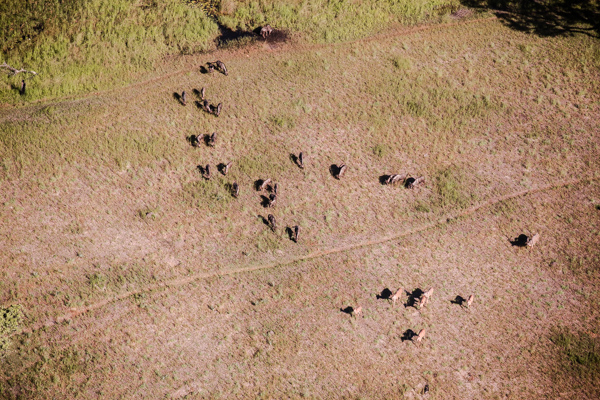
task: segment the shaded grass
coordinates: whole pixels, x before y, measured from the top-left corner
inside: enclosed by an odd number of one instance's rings
[[[576,383],[574,385],[584,392],[592,396],[600,394],[600,341],[595,337],[590,336],[588,333],[582,332],[575,333],[566,328],[557,328],[550,338],[562,355],[561,360],[562,370],[567,376],[575,378]]]
[[[470,202],[470,197],[467,193],[463,174],[461,170],[456,167],[452,167],[439,171],[436,177],[435,186],[438,197],[439,206],[445,209],[448,208],[464,208],[468,206]]]

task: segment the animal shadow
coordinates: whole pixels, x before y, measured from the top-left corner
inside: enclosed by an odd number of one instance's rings
[[[341,170],[339,166],[335,164],[331,164],[329,170],[331,175],[335,178],[337,178],[338,177]]]
[[[194,95],[198,96],[196,97],[201,97],[201,93],[198,89],[194,88],[192,91]]]
[[[176,92],[173,93],[173,98],[182,105],[184,105],[183,101],[180,94]]]
[[[260,179],[259,179],[254,182],[254,187],[256,191],[260,191],[260,189],[262,185],[265,181],[266,180]]]
[[[207,172],[206,167],[201,165],[198,165],[197,168],[200,173],[204,176]]]
[[[203,105],[201,101],[195,100],[197,101],[194,101],[195,106],[199,109],[203,110]]]
[[[352,315],[354,311],[354,308],[350,306],[349,306],[345,308],[341,308],[340,311],[347,314]]]
[[[418,303],[416,299],[420,299],[424,292],[420,288],[416,288],[412,293],[408,293],[408,298],[406,303],[404,304],[405,308],[411,307],[415,307],[416,308]]]
[[[203,74],[208,74],[209,72],[208,68],[206,66],[202,65],[201,67],[200,65],[200,72]]]
[[[379,181],[381,185],[386,185],[387,180],[389,179],[391,175],[382,175],[379,177]]]
[[[263,217],[262,215],[258,215],[258,216],[266,226],[270,228],[271,226],[267,218]]]
[[[404,184],[405,189],[406,188],[410,188],[413,183],[414,183],[416,179],[412,177],[408,177],[410,178],[407,178]]]
[[[288,236],[290,240],[295,241],[294,238],[294,232],[292,228],[290,227],[286,227],[285,231]]]
[[[265,195],[261,195],[261,206],[262,206],[266,208],[268,207],[270,203],[270,199],[266,196]]]
[[[392,296],[392,293],[390,289],[388,288],[384,288],[381,293],[376,295],[376,298],[378,299],[382,299],[386,300],[391,298],[390,297]]]
[[[195,135],[192,134],[192,135],[186,137],[186,141],[191,145],[195,147],[198,143],[199,141],[199,137]]]
[[[293,163],[297,166],[299,166],[298,156],[292,153],[290,153],[290,158]]]
[[[224,163],[220,163],[217,165],[217,169],[221,174],[225,175],[226,164]]]
[[[203,139],[206,145],[210,147],[211,147],[211,135],[209,134],[205,134],[203,137]]]
[[[463,296],[457,295],[455,299],[450,301],[452,304],[456,304],[460,306],[464,306],[463,305],[466,301],[467,300],[462,297]]]
[[[524,234],[520,234],[518,237],[513,240],[509,240],[512,246],[523,247],[525,247],[527,244],[528,236]]]
[[[417,336],[417,334],[411,329],[409,329],[404,332],[402,338],[401,336],[401,340],[402,342],[407,341],[412,341],[413,337]]]

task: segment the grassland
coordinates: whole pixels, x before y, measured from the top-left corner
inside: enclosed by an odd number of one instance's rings
[[[380,0],[371,2],[306,0],[237,1],[233,0],[209,1],[163,0],[159,1],[99,0],[88,1],[74,0],[41,0],[33,2],[6,0],[0,6],[0,64],[5,62],[16,68],[36,71],[37,75],[23,74],[13,75],[2,73],[0,77],[0,103],[17,105],[41,99],[49,99],[125,86],[142,79],[161,75],[179,67],[175,64],[162,64],[162,60],[173,55],[194,54],[216,49],[218,45],[234,46],[254,41],[256,36],[253,31],[267,23],[290,32],[298,42],[311,43],[337,42],[365,37],[384,30],[395,24],[412,24],[435,19],[450,12],[459,5],[456,0]],[[30,85],[24,97],[18,94],[23,77]],[[225,37],[230,32],[234,38]]]
[[[10,331],[0,365],[0,393],[7,398],[220,398],[419,398],[426,382],[430,388],[429,398],[598,398],[599,209],[600,46],[591,35],[541,37],[514,30],[497,20],[489,20],[393,31],[364,40],[330,44],[257,44],[245,48],[162,60],[157,69],[183,71],[96,95],[0,110],[0,306],[16,315],[1,326]],[[436,288],[431,304],[421,311],[376,298],[383,290],[400,288]],[[223,114],[216,119],[190,104],[183,108],[172,93],[203,88],[212,102],[224,102]],[[380,185],[380,177],[391,172],[426,176],[426,186],[415,190]],[[280,183],[280,197],[274,210],[263,209],[254,181],[269,177]],[[195,166],[235,161],[230,173],[203,182]],[[541,242],[531,250],[511,246],[509,238],[540,231]],[[219,58],[227,64],[230,76],[201,74],[198,65]],[[218,131],[217,147],[192,148],[186,137]],[[420,347],[403,339],[406,330],[429,330]],[[329,166],[343,162],[350,168],[340,182],[329,175]],[[299,225],[303,236],[297,245],[286,236],[285,226]],[[450,301],[474,293],[477,299],[469,311]],[[278,218],[279,229],[273,234],[261,219],[271,212]],[[354,319],[339,310],[362,304],[365,317]],[[301,171],[289,157],[303,150],[308,166]],[[242,186],[239,199],[228,196],[228,185],[235,180]]]

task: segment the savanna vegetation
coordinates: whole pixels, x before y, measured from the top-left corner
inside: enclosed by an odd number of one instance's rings
[[[25,97],[17,94],[22,73],[4,79],[0,111],[0,398],[319,398],[494,399],[599,397],[600,205],[600,43],[590,21],[578,20],[571,31],[547,35],[513,26],[502,14],[489,14],[490,4],[379,1],[137,2],[93,0],[94,8],[75,1],[9,2],[0,14],[4,55],[10,64],[35,70]],[[288,43],[275,43],[240,35],[226,46],[215,43],[223,32],[251,32],[265,23],[289,31]],[[400,287],[412,294],[434,287],[430,303],[422,310],[412,304],[406,292],[395,306],[387,298]],[[414,189],[382,184],[391,173],[425,177],[425,184]],[[264,207],[267,191],[257,191],[257,182],[268,177],[280,185],[276,207]],[[211,103],[224,103],[219,118],[201,110],[199,92],[203,86]],[[226,63],[230,74],[208,73],[198,67],[219,59]],[[219,133],[215,146],[191,146],[191,137]],[[518,235],[540,233],[540,241],[532,248],[518,246]],[[330,170],[343,162],[349,167],[342,180],[335,179]],[[211,180],[201,178],[198,166],[212,166]],[[216,165],[233,161],[227,176],[216,171]],[[411,342],[411,332],[428,331],[421,343]],[[292,242],[289,228],[300,226],[299,243]],[[361,305],[364,313],[355,319],[347,310]],[[266,222],[268,213],[278,220],[274,232]],[[305,157],[304,170],[294,160],[301,150]],[[240,184],[239,198],[232,197],[232,182]],[[476,298],[469,309],[462,303],[472,293]],[[19,26],[30,40],[13,33]],[[187,91],[187,106],[178,96]]]

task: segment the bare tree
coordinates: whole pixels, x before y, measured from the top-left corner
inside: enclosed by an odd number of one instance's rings
[[[2,64],[0,64],[0,68],[4,68],[9,70],[11,75],[16,75],[19,73],[29,73],[33,75],[37,75],[37,72],[31,70],[21,69],[17,69],[9,65],[5,62]]]

